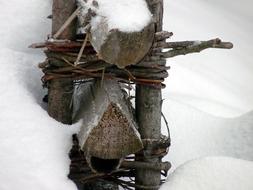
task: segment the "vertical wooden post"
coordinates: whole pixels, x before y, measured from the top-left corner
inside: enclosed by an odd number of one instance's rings
[[[161,93],[161,89],[157,89],[149,86],[137,85],[136,88],[136,114],[137,120],[139,127],[139,131],[141,135],[142,139],[160,139],[161,133],[161,104],[162,98]],[[149,186],[159,186],[161,177],[160,171],[157,171],[145,169],[138,169],[136,173],[136,184],[140,185]],[[154,16],[156,29],[156,32],[162,31],[163,7],[163,0],[158,1],[157,3],[153,4],[154,1],[150,0],[146,0],[151,11]],[[144,161],[149,162],[157,162],[162,161],[158,158],[144,158],[143,162]],[[149,156],[148,154],[144,156]],[[155,188],[154,190],[159,189]]]
[[[57,79],[50,81],[49,85],[48,100],[48,111],[49,115],[58,121],[67,124],[72,124],[72,111],[73,113],[72,101],[74,89],[73,82],[71,78],[66,78],[62,79]],[[53,15],[52,22],[52,36],[56,33],[64,23],[75,10],[76,8],[76,0],[53,0],[52,15]],[[104,180],[96,180],[95,182],[85,183],[87,184],[76,183],[79,190],[116,190],[119,188],[116,184],[103,181]],[[65,39],[74,40],[76,36],[76,22],[72,22],[57,39]],[[56,61],[59,62],[59,60]]]
[[[74,89],[72,79],[56,79],[49,82],[48,97],[48,111],[49,115],[58,121],[67,124],[72,124],[72,104],[71,106],[73,91]],[[76,7],[75,0],[53,0],[52,15],[53,15],[52,22],[52,35],[56,33],[70,15],[75,11]],[[76,34],[76,23],[72,22],[70,26],[65,29],[63,33],[59,37],[59,39],[74,39]]]
[[[75,10],[76,8],[76,1],[74,0],[53,0],[52,15],[53,13],[52,24],[52,35],[56,33]],[[61,34],[59,37],[59,39],[67,39],[71,40],[75,39],[76,33],[76,22],[72,22]]]
[[[136,103],[137,121],[139,125],[139,131],[141,135],[142,139],[160,139],[161,133],[161,90],[152,88],[153,87],[137,85],[136,90]],[[157,171],[145,169],[138,169],[136,177],[136,184],[140,185],[151,186],[159,186],[161,177],[160,171]],[[158,162],[161,160],[158,158],[144,158],[143,162],[144,161],[149,162]],[[149,156],[148,154],[144,156]]]

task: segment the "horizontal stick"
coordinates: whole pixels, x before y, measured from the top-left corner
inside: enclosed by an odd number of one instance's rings
[[[160,60],[152,61],[154,60],[148,59],[146,57],[146,59],[135,65],[136,66],[138,67],[139,66],[149,67],[152,66],[150,67],[155,66],[165,66],[166,64],[166,59],[161,59],[160,57]]]
[[[162,170],[167,172],[171,167],[171,164],[168,162],[163,162],[159,163],[161,162],[156,163],[150,162],[131,161],[123,161],[121,165],[121,167],[128,169],[145,169],[158,170]]]
[[[165,48],[173,48],[173,49],[166,52],[155,53],[156,56],[160,56],[163,58],[169,58],[181,55],[184,55],[192,53],[198,53],[206,49],[210,48],[214,48],[229,49],[233,48],[233,44],[229,42],[222,42],[219,38],[207,41],[192,41],[174,42],[160,43],[160,46],[162,43],[164,49]]]
[[[112,178],[109,179],[118,184],[122,184],[126,185],[130,187],[135,187],[133,188],[140,189],[148,190],[151,189],[149,190],[158,189],[161,187],[159,186],[151,186],[139,185],[134,183],[121,180],[121,179],[114,178],[110,179]]]
[[[50,40],[48,41],[39,43],[35,43],[30,45],[29,48],[37,49],[38,48],[46,48],[50,51],[55,52],[60,52],[64,53],[69,52],[79,52],[82,45],[83,41],[79,41],[61,40]],[[86,42],[86,46],[84,52],[85,54],[89,54],[92,53],[95,55],[96,53],[89,42]]]
[[[155,33],[155,40],[158,41],[164,40],[169,38],[174,35],[172,34],[174,33],[166,31],[163,31]]]
[[[234,45],[230,42],[222,42],[219,38],[207,41],[188,41],[170,42],[156,42],[154,45],[155,48],[165,48],[165,49],[169,48],[176,49],[185,48],[189,46],[197,46],[203,44],[210,46],[212,48],[220,48],[231,49],[233,46]]]
[[[72,14],[65,22],[57,32],[53,36],[54,39],[57,39],[62,33],[71,23],[77,16],[79,11],[80,11],[81,7],[78,7]]]
[[[75,62],[78,55],[77,53],[62,53],[47,51],[47,50],[43,52],[47,55],[48,58],[52,58],[60,60],[63,60],[61,61],[67,60],[73,63]],[[85,62],[92,61],[90,62],[97,61],[100,59],[94,54],[83,54],[81,57],[80,62]],[[63,63],[61,66],[65,66],[64,62]],[[59,66],[61,65],[56,65]]]
[[[42,43],[34,43],[28,46],[28,48],[34,48],[32,49],[41,48],[45,48],[46,47],[46,43],[44,42],[40,42]]]
[[[161,149],[165,149],[169,147],[171,142],[170,143],[170,138],[163,135],[161,135],[161,139],[157,140],[158,139],[142,139],[143,146],[149,149],[155,149],[159,148]]]

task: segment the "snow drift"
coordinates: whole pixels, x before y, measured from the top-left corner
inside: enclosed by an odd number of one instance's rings
[[[191,161],[181,166],[174,171],[169,177],[166,184],[161,187],[161,190],[215,190],[253,190],[253,185],[252,181],[253,177],[253,163],[251,162],[238,159],[223,157],[210,157]]]

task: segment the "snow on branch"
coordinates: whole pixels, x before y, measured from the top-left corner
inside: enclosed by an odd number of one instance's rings
[[[198,53],[206,49],[210,48],[229,49],[233,48],[233,44],[230,42],[222,42],[219,38],[215,38],[217,39],[214,39],[206,41],[188,41],[170,42],[166,42],[160,41],[162,42],[157,42],[154,44],[154,48],[157,49],[161,48],[164,49],[171,49],[171,50],[163,52],[154,52],[155,55],[160,56],[163,58],[169,58],[181,55],[184,55],[192,53]]]

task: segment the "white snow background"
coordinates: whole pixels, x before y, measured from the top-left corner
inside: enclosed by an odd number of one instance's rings
[[[252,29],[253,14],[251,10],[252,2],[248,0],[237,1],[221,0],[165,0],[164,29],[174,32],[173,40],[204,40],[219,37],[226,41],[232,41],[235,46],[233,50],[207,50],[200,54],[184,56],[169,59],[168,64],[173,68],[169,71],[170,77],[166,80],[167,87],[164,91],[164,100],[163,111],[169,122],[172,140],[172,146],[166,159],[172,162],[173,167],[167,183],[161,188],[176,190],[186,189],[197,190],[212,186],[212,190],[225,189],[243,189],[249,190],[253,189],[252,174],[253,144],[253,87],[251,83],[253,79],[252,51],[251,44],[253,42]],[[68,153],[71,146],[71,134],[78,130],[78,126],[68,126],[60,124],[49,117],[43,107],[41,99],[45,93],[41,87],[40,79],[42,74],[37,67],[38,62],[43,61],[44,57],[40,50],[36,51],[27,48],[31,43],[43,41],[50,32],[50,20],[45,19],[51,13],[51,0],[0,0],[0,34],[1,38],[0,51],[0,156],[0,190],[25,189],[48,190],[58,189],[67,190],[76,189],[74,184],[67,178],[69,164]],[[208,156],[227,156],[220,158],[210,158],[196,159]]]

